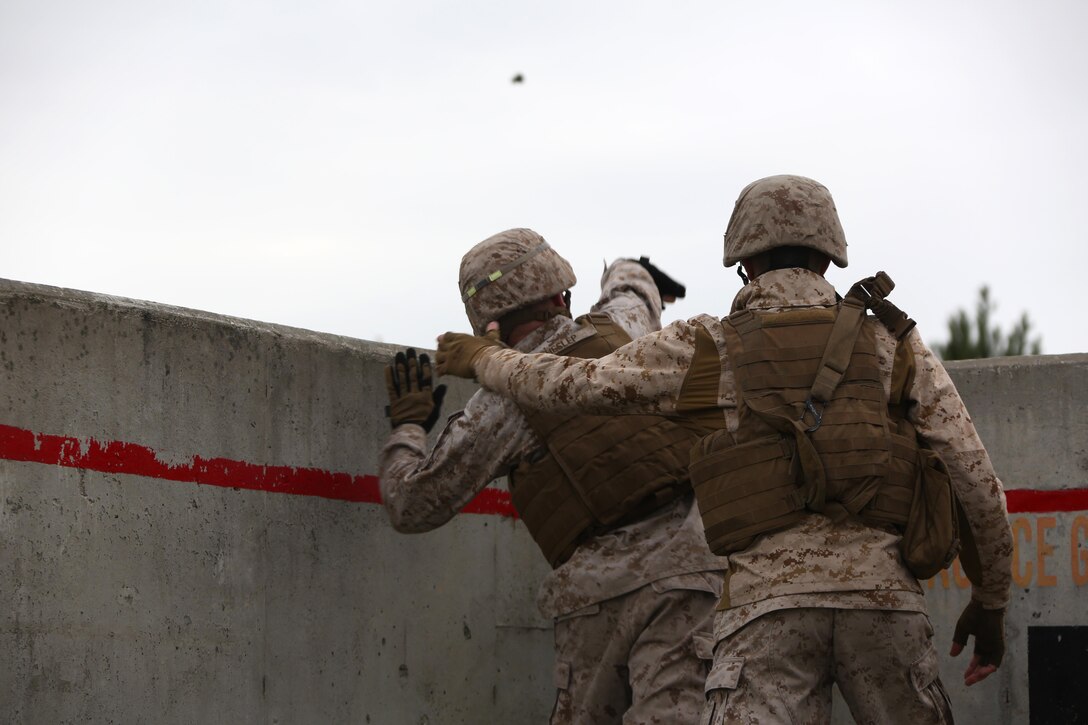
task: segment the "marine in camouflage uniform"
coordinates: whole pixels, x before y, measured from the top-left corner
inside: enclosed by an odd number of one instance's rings
[[[714,664],[707,681],[703,723],[821,723],[830,720],[831,684],[837,683],[856,721],[863,723],[952,722],[951,708],[938,676],[937,655],[919,581],[903,563],[900,532],[892,526],[869,526],[854,516],[837,517],[802,511],[798,520],[786,528],[757,536],[748,547],[730,554],[726,586],[715,620]],[[482,385],[530,408],[578,407],[590,411],[650,412],[701,421],[710,430],[738,431],[740,417],[736,370],[745,360],[732,360],[723,320],[704,314],[638,339],[598,361],[525,354],[492,346],[490,341],[447,332],[439,341],[438,371],[476,376]],[[907,394],[907,415],[919,437],[943,458],[976,545],[981,571],[972,582],[972,599],[957,625],[951,654],[956,655],[973,635],[976,649],[964,677],[968,686],[996,670],[1004,651],[1003,616],[1010,592],[1012,541],[1002,486],[963,403],[945,370],[914,329],[898,341],[883,325],[864,318],[875,340],[875,359],[886,400],[890,395],[897,344],[912,351],[916,369]],[[726,234],[726,266],[741,260],[752,278],[735,297],[733,311],[766,312],[837,309],[838,295],[822,275],[831,260],[846,267],[846,244],[831,196],[823,186],[803,177],[781,176],[756,181],[740,194]],[[779,247],[796,259],[791,265],[773,261]],[[717,358],[710,368],[699,362]]]
[[[720,595],[726,560],[709,553],[699,515],[688,485],[686,493],[653,510],[582,536],[572,551],[553,556],[555,567],[539,587],[539,611],[555,623],[555,683],[557,691],[552,723],[693,723],[704,704],[703,686],[710,663],[714,609]],[[409,350],[387,371],[394,428],[379,456],[382,501],[397,531],[427,532],[449,521],[490,482],[541,458],[547,451],[546,444],[514,401],[483,389],[473,395],[463,410],[450,416],[430,451],[425,436],[435,421],[443,387],[430,389],[429,363]],[[512,229],[485,240],[464,255],[460,277],[467,315],[475,331],[482,334],[490,319],[504,318],[503,335],[517,350],[547,352],[565,349],[592,329],[571,318],[561,294],[576,282],[571,266],[530,229]],[[660,329],[661,295],[646,265],[621,258],[604,269],[600,299],[592,308],[633,338]],[[681,474],[686,478],[686,455],[693,439],[685,440]]]

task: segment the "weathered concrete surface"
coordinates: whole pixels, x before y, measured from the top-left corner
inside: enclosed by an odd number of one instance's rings
[[[552,702],[550,627],[537,616],[532,597],[545,567],[521,526],[496,515],[461,515],[437,532],[407,537],[394,532],[377,504],[249,490],[11,459],[0,458],[0,701],[0,723],[79,722],[460,723],[545,721]],[[182,466],[195,456],[364,476],[377,473],[376,455],[387,429],[381,368],[396,348],[256,322],[48,287],[0,281],[0,426],[50,436],[76,437],[88,449],[92,440],[134,443]],[[1088,354],[949,364],[1008,489],[1087,489],[1088,482]],[[1046,640],[1047,627],[1088,626],[1088,510],[1015,514],[1017,586],[1009,616],[1009,653],[1000,674],[969,690],[960,684],[967,657],[942,659],[942,671],[960,723],[1023,723],[1052,704],[1037,693],[1026,641],[1049,642],[1058,660],[1072,629]],[[957,569],[932,583],[928,597],[940,650],[947,651],[953,625],[969,594]],[[445,407],[455,411],[473,388],[455,383]],[[839,706],[836,721],[850,721]]]
[[[545,566],[522,528],[499,516],[463,515],[433,534],[397,535],[378,505],[185,483],[0,459],[0,722],[459,723],[541,721],[551,708],[551,631],[534,609],[535,584]],[[0,424],[38,433],[141,444],[168,460],[186,461],[195,455],[364,475],[377,473],[376,455],[388,427],[381,370],[393,347],[143,303],[19,283],[0,282]],[[450,411],[463,403],[472,386],[454,385],[446,402]]]
[[[1007,657],[1001,669],[986,681],[967,689],[961,682],[969,651],[955,659],[943,657],[941,674],[952,699],[958,720],[982,723],[1020,723],[1033,722],[1071,722],[1055,713],[1056,701],[1041,696],[1029,703],[1029,690],[1038,692],[1047,673],[1029,671],[1029,634],[1044,635],[1046,628],[1076,626],[1088,636],[1088,510],[1016,512],[1015,492],[1025,490],[1088,489],[1088,354],[952,362],[947,365],[1010,496],[1011,518],[1016,547],[1012,600],[1007,615]],[[957,617],[969,601],[969,586],[957,562],[953,569],[930,582],[927,601],[941,653],[948,652]],[[1082,671],[1087,650],[1077,654],[1068,647],[1058,647],[1051,655],[1071,672]],[[1069,697],[1079,697],[1081,722],[1088,722],[1088,693],[1081,682],[1079,691],[1069,690]]]
[[[1017,488],[1048,489],[1082,487],[1088,484],[1088,376],[1088,354],[1012,357],[992,360],[951,362],[946,366],[966,402],[995,465],[1007,487]]]

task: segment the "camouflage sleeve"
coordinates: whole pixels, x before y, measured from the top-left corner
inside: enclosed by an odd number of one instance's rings
[[[478,391],[469,401],[464,410],[450,417],[431,451],[426,453],[426,436],[421,426],[407,424],[394,429],[379,455],[381,493],[383,504],[395,529],[404,533],[418,533],[432,530],[446,523],[480,492],[491,481],[502,476],[524,455],[542,445],[522,414],[512,402],[487,391]]]
[[[591,311],[606,313],[634,339],[661,328],[661,299],[657,287],[648,271],[635,261],[628,259],[618,259],[604,269],[601,281],[601,296]]]
[[[989,457],[961,398],[942,364],[914,331],[910,338],[916,358],[916,375],[912,396],[917,403],[912,410],[912,418],[920,435],[939,453],[949,469],[954,487],[966,514],[977,544],[982,565],[982,583],[974,587],[973,595],[985,608],[999,608],[1007,606],[1010,596],[1013,543],[1002,484],[995,472]]]
[[[514,399],[518,404],[530,409],[600,413],[652,413],[668,415],[676,413],[676,402],[694,351],[696,329],[690,322],[678,321],[659,331],[643,336],[599,359],[572,358],[547,354],[526,354],[507,349],[489,355],[476,366],[477,379],[484,387]]]

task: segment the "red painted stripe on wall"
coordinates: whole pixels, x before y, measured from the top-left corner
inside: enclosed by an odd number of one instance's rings
[[[1010,513],[1045,513],[1083,511],[1088,510],[1088,489],[1033,490],[1029,489],[1006,489],[1007,506]]]
[[[196,455],[187,463],[166,463],[150,448],[137,444],[115,441],[103,442],[95,440],[40,433],[0,424],[0,459],[31,462],[110,473],[126,474],[158,479],[234,488],[319,497],[356,502],[377,504],[381,502],[377,476],[332,472],[321,469],[262,465],[222,458],[204,458]],[[518,517],[507,491],[486,488],[464,508],[462,512]]]
[[[374,476],[332,472],[321,469],[262,465],[222,458],[206,459],[195,455],[189,463],[173,464],[165,462],[150,448],[137,444],[114,441],[106,442],[40,433],[0,424],[0,459],[32,462],[111,473],[127,474],[159,479],[270,492],[312,496],[363,503],[381,503],[378,479]],[[1042,513],[1088,511],[1088,488],[1052,490],[1012,489],[1006,491],[1009,513]],[[499,515],[517,518],[508,491],[486,488],[463,509],[464,513]]]

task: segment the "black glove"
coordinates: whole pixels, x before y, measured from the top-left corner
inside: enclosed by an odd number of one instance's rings
[[[966,645],[969,635],[974,635],[975,643],[974,654],[979,657],[979,664],[983,666],[990,665],[1000,667],[1005,650],[1004,627],[1004,609],[984,609],[980,603],[972,599],[959,618],[954,631],[953,642],[962,647]]]
[[[387,413],[393,428],[403,424],[409,423],[421,425],[428,433],[437,421],[446,390],[446,385],[440,385],[432,389],[432,374],[430,360],[425,352],[417,357],[415,348],[409,348],[404,352],[396,353],[393,364],[385,367],[385,374],[389,403]]]
[[[686,293],[686,287],[682,284],[672,278],[654,265],[650,263],[648,257],[643,256],[637,261],[641,266],[649,272],[657,288],[662,299],[662,307],[664,308],[665,302],[673,302],[677,299],[685,297]]]

